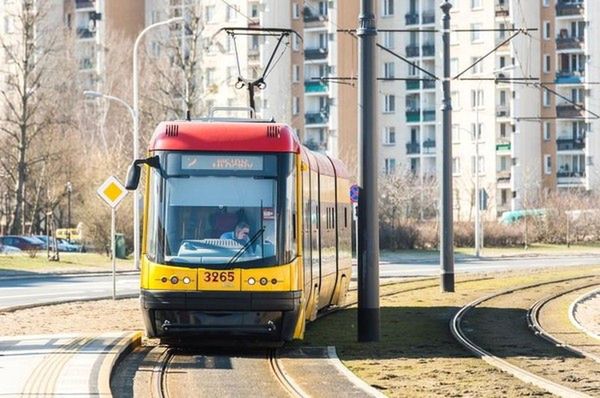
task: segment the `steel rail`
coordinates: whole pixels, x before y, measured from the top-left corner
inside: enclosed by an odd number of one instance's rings
[[[594,283],[553,294],[539,300],[530,307],[527,313],[528,326],[533,329],[535,334],[558,347],[563,348],[571,352],[582,356],[592,360],[600,364],[600,357],[594,354],[590,353],[571,345],[564,341],[557,338],[549,333],[544,329],[539,321],[540,314],[542,307],[549,302],[557,299],[567,294],[580,290],[592,287],[598,286],[598,283]]]
[[[496,356],[477,345],[467,337],[461,326],[462,318],[471,310],[480,304],[491,299],[518,291],[547,285],[596,277],[596,275],[586,275],[588,276],[577,277],[538,283],[511,289],[479,298],[462,307],[450,321],[450,329],[452,334],[459,343],[489,364],[498,368],[510,374],[527,383],[530,383],[549,392],[562,397],[590,397],[588,395],[559,384],[528,371]]]
[[[168,390],[166,382],[166,374],[169,364],[172,359],[174,355],[174,350],[168,347],[161,355],[158,362],[154,367],[152,372],[151,381],[151,398],[165,398],[169,397]]]
[[[279,360],[278,353],[277,349],[273,349],[268,351],[268,359],[271,371],[276,379],[279,383],[288,393],[291,397],[300,398],[307,398],[311,396],[304,391],[303,391],[301,387],[295,383],[293,379],[285,372],[285,370]]]
[[[577,328],[581,330],[589,336],[595,339],[600,339],[600,335],[590,330],[577,319],[575,315],[576,307],[583,302],[587,300],[591,297],[600,294],[600,289],[595,289],[591,291],[586,293],[585,293],[577,298],[576,300],[572,302],[569,308],[569,318],[572,324]]]

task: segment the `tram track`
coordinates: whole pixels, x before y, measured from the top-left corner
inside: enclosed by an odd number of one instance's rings
[[[169,364],[173,358],[174,354],[174,348],[166,348],[155,365],[152,371],[151,384],[151,398],[168,398],[169,396],[167,388],[166,377],[167,372]]]
[[[598,286],[598,283],[594,283],[553,294],[539,300],[531,306],[527,313],[528,326],[534,330],[535,334],[544,339],[550,343],[592,360],[600,364],[600,356],[596,355],[578,347],[564,340],[558,338],[544,329],[539,320],[542,308],[550,302],[574,292],[596,286]]]
[[[534,289],[551,287],[557,285],[575,283],[585,279],[596,279],[594,285],[600,283],[596,275],[587,275],[576,277],[538,283],[510,289],[479,298],[462,307],[451,320],[450,325],[451,332],[457,341],[473,353],[488,363],[524,381],[535,385],[553,394],[564,397],[588,397],[587,393],[578,390],[562,383],[551,380],[549,375],[540,375],[526,369],[527,363],[523,366],[522,362],[528,362],[523,359],[510,361],[492,353],[493,348],[484,348],[481,344],[477,344],[473,339],[468,337],[466,330],[463,326],[463,321],[469,313],[473,311],[482,304],[503,297],[505,298],[513,294],[525,292]],[[591,284],[586,285],[579,285],[575,288],[569,288],[565,291],[555,293],[535,302],[527,311],[527,317],[529,325],[534,325],[534,331],[538,328],[542,329],[537,318],[539,314],[539,309],[546,303],[552,300],[552,296],[558,297],[572,291],[580,290]],[[537,359],[542,362],[544,354],[539,351]],[[501,348],[507,350],[500,342],[496,344]],[[497,330],[502,328],[490,328],[488,329]],[[516,353],[513,357],[520,357]],[[474,330],[472,334],[478,335]],[[561,349],[566,347],[558,345]],[[513,304],[517,299],[513,298]],[[511,325],[500,325],[506,327]],[[513,340],[519,342],[518,338]],[[474,329],[473,324],[470,329]],[[568,351],[573,355],[573,351]]]

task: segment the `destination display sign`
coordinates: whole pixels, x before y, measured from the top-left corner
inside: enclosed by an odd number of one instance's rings
[[[181,155],[182,167],[181,165],[182,170],[233,170],[256,171],[263,171],[263,156],[223,155]]]

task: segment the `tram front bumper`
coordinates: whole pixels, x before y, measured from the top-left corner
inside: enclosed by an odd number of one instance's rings
[[[300,308],[302,295],[302,291],[280,292],[219,292],[213,291],[187,292],[155,291],[141,290],[141,304],[144,316],[144,321],[149,337],[176,337],[211,336],[221,338],[225,336],[263,338],[269,340],[279,340],[288,341],[292,339]]]

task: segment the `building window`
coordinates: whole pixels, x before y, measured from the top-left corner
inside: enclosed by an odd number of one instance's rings
[[[483,1],[481,0],[471,0],[471,9],[478,9],[482,7],[481,2]]]
[[[395,174],[396,160],[392,158],[386,158],[385,161],[385,174],[389,175],[390,174]]]
[[[551,126],[550,122],[544,122],[543,125],[543,138],[545,141],[549,141],[551,138]]]
[[[451,61],[451,75],[456,76],[458,73],[459,63],[458,58],[452,58]]]
[[[452,171],[453,175],[460,175],[461,173],[460,157],[453,157],[452,162]]]
[[[546,175],[550,175],[552,172],[552,160],[551,155],[544,155],[544,172]]]
[[[294,83],[298,83],[300,80],[300,65],[295,64],[294,66],[293,64],[293,70],[292,79]]]
[[[251,6],[250,14],[251,18],[258,18],[259,16],[259,4],[257,3],[252,3]]]
[[[395,63],[393,62],[385,62],[384,65],[384,78],[388,79],[392,79],[395,78]]]
[[[483,108],[484,104],[484,93],[483,89],[479,89],[477,90],[471,90],[471,105],[473,109],[479,109]]]
[[[384,132],[384,144],[387,145],[392,146],[396,144],[396,136],[395,127],[385,127]]]
[[[214,22],[215,6],[213,5],[210,6],[206,6],[205,9],[205,21],[208,23]]]
[[[482,136],[482,123],[480,123],[479,122],[478,127],[476,132],[476,126],[478,126],[474,123],[472,123],[471,126],[471,136],[473,140],[475,140],[477,136],[477,140],[481,140]]]
[[[459,143],[460,141],[460,128],[458,124],[453,124],[452,127],[452,143]]]
[[[550,0],[542,0],[542,3],[544,7],[548,7],[549,5]]]
[[[485,173],[485,167],[484,158],[483,156],[479,156],[478,169],[479,175],[481,175]],[[472,155],[471,160],[471,162],[472,174],[476,174],[476,166],[475,161],[476,157]]]
[[[551,56],[548,54],[544,54],[544,60],[543,64],[544,68],[544,73],[549,73],[551,70]]]
[[[299,51],[300,49],[300,40],[298,37],[298,35],[293,34],[292,37],[292,47],[293,51]]]
[[[299,97],[294,96],[293,98],[292,107],[292,114],[294,115],[298,115],[299,113],[300,104]]]
[[[239,13],[239,5],[227,5],[226,10],[226,20],[228,21],[235,20],[237,16],[237,13]]]
[[[382,6],[383,12],[382,16],[390,16],[394,15],[394,0],[383,0],[383,8]]]
[[[395,111],[395,95],[385,95],[384,100],[384,113],[394,113]]]
[[[551,37],[551,26],[549,21],[544,21],[543,26],[543,37],[545,40],[549,40]]]
[[[543,95],[543,106],[546,107],[550,107],[551,105],[551,98],[550,93],[548,90],[544,90]]]
[[[384,37],[383,43],[385,47],[389,49],[393,49],[394,47],[394,37],[393,32],[383,32],[383,39]]]
[[[299,19],[300,17],[300,8],[298,3],[293,3],[292,8],[292,18],[295,19]]]
[[[471,57],[471,63],[472,67],[471,70],[471,74],[481,74],[483,71],[483,62],[476,63],[479,59],[479,57]]]
[[[460,109],[460,98],[459,91],[452,91],[451,94],[451,102],[453,109],[458,110]]]
[[[476,43],[476,42],[480,42],[482,41],[481,36],[482,23],[475,23],[475,24],[471,24],[471,42]]]

